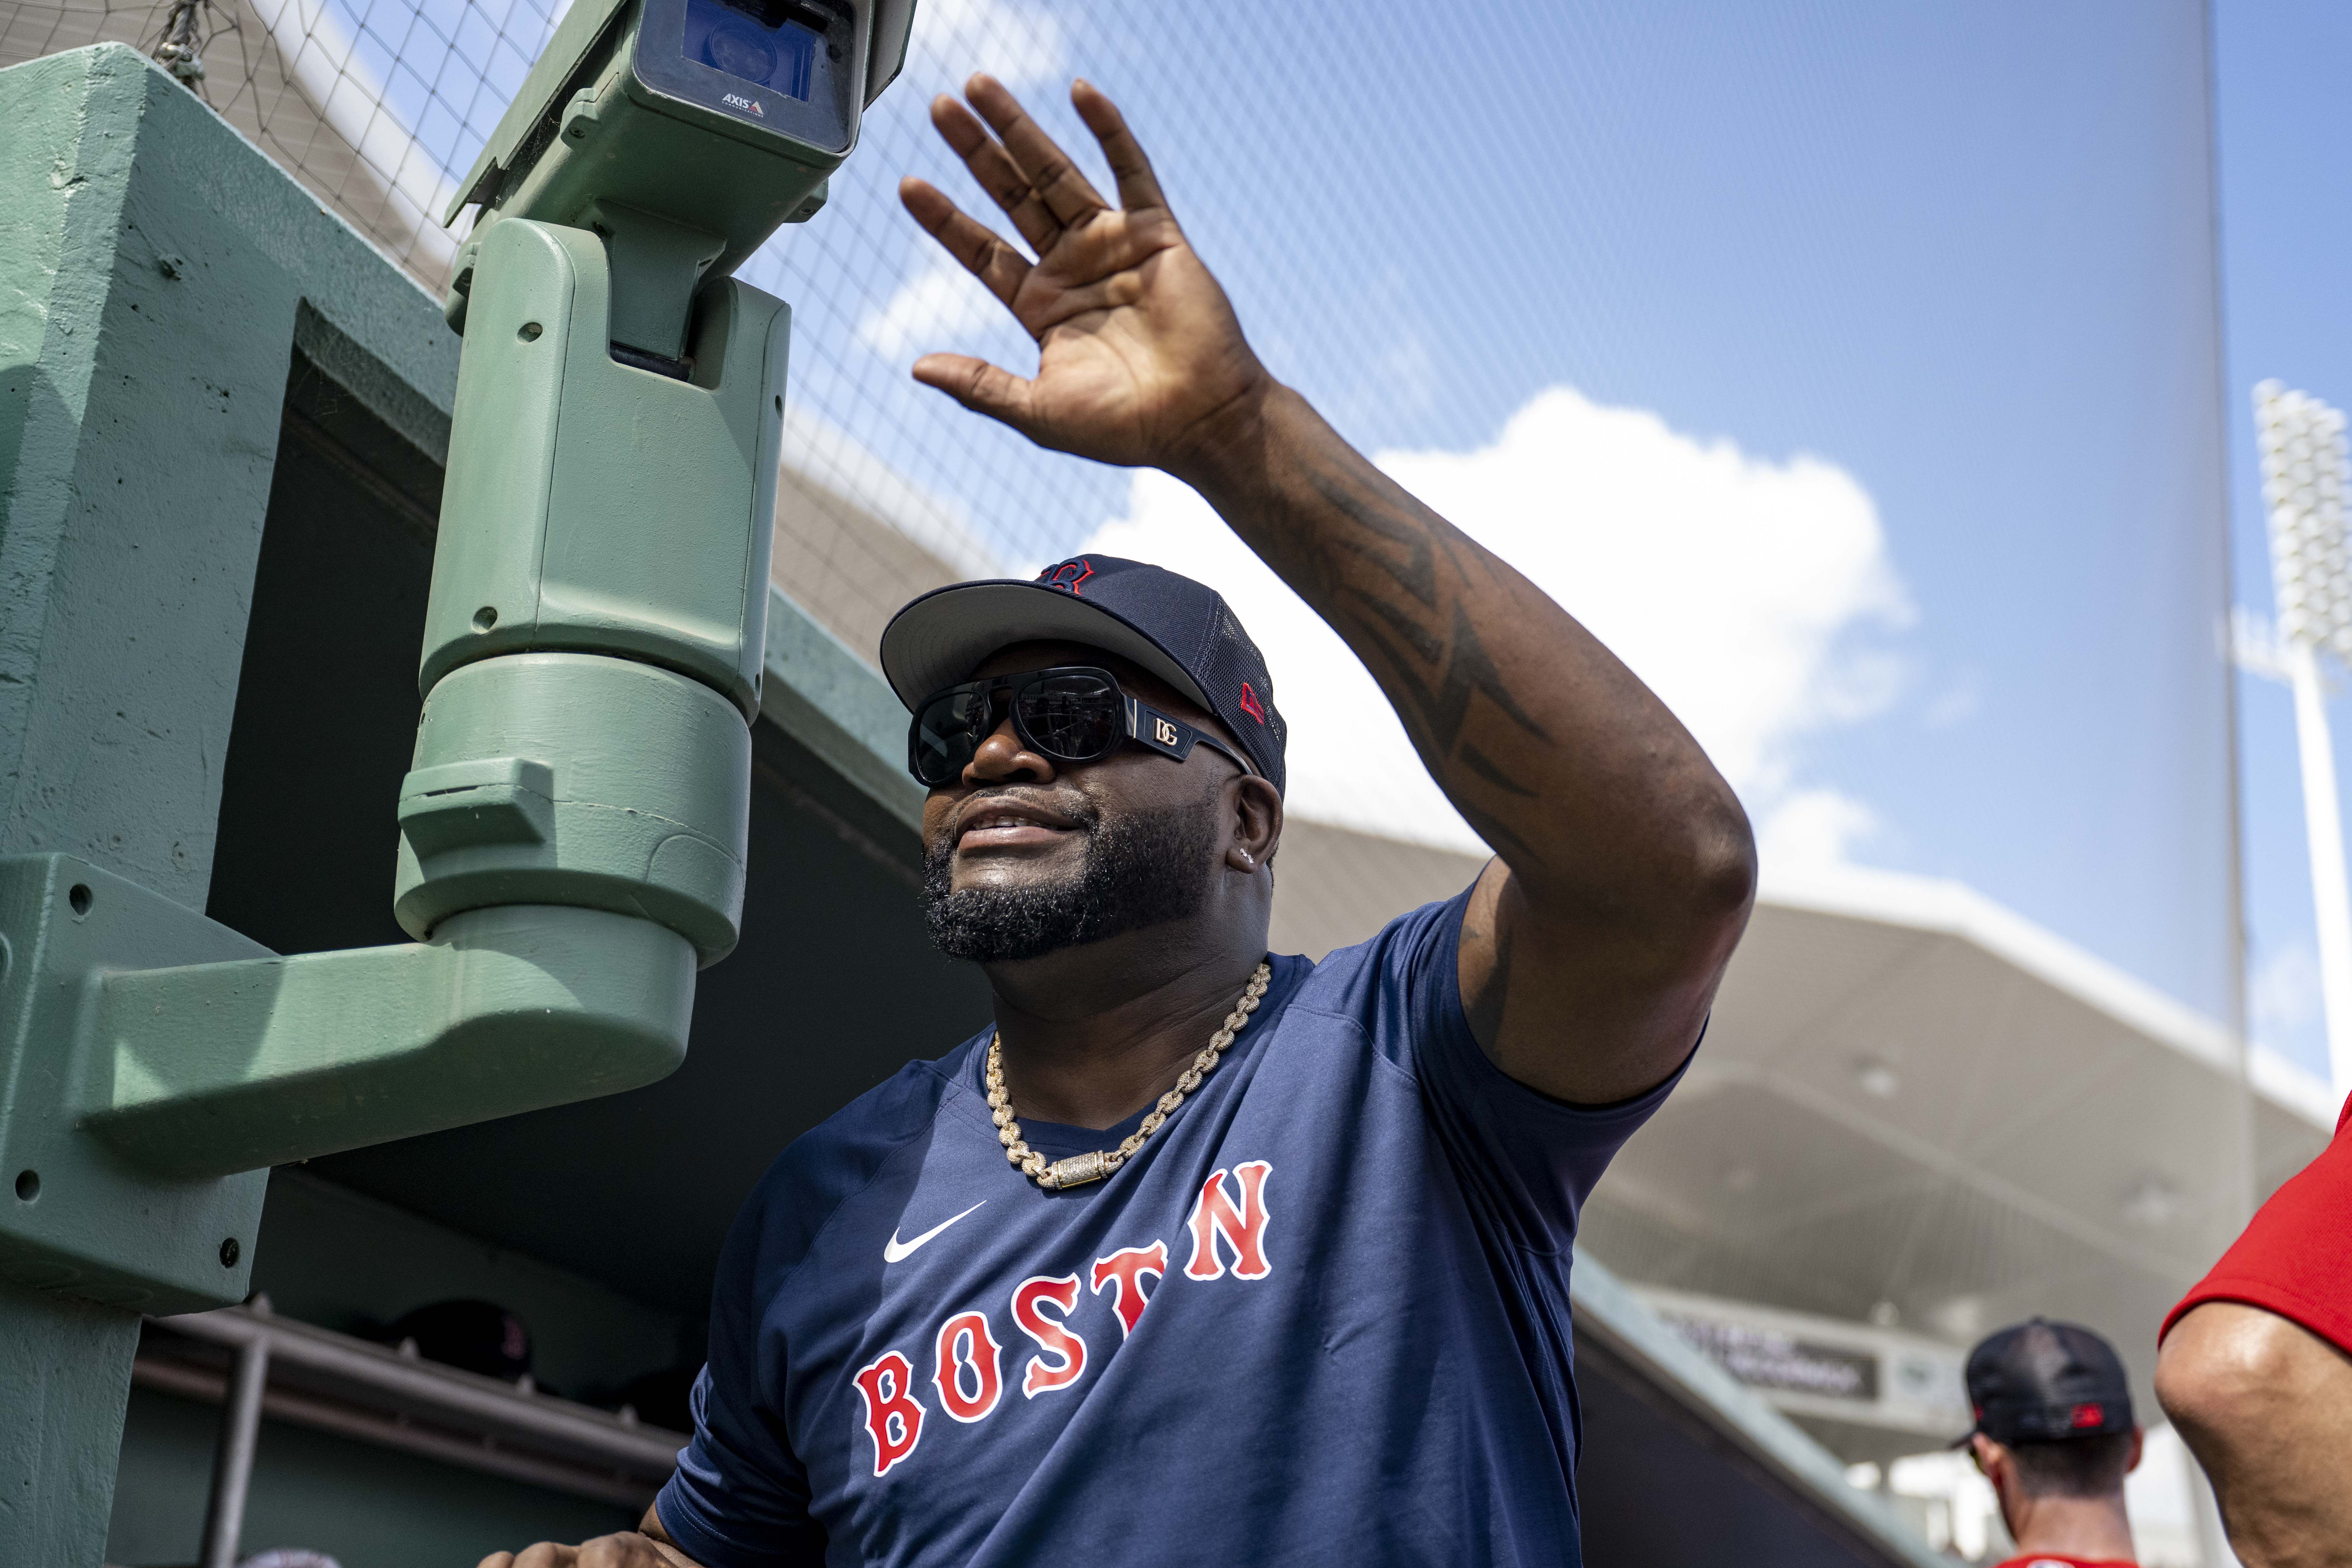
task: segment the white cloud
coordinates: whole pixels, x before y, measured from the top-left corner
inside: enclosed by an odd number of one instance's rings
[[[1769,875],[1784,876],[1848,864],[1854,860],[1853,851],[1879,831],[1881,824],[1875,813],[1861,802],[1835,789],[1815,787],[1792,791],[1769,808],[1757,826],[1759,862]]]
[[[1799,788],[1795,776],[1804,737],[1881,712],[1895,696],[1900,668],[1891,653],[1858,644],[1854,634],[1897,630],[1914,618],[1870,497],[1845,470],[1809,456],[1777,463],[1675,431],[1650,411],[1602,406],[1563,386],[1538,395],[1507,423],[1496,443],[1471,452],[1387,452],[1375,460],[1408,488],[1545,588],[1633,667],[1687,724],[1790,856],[1841,856],[1876,824],[1864,805],[1827,790]],[[1154,472],[1135,478],[1127,517],[1105,525],[1087,548],[1155,561],[1218,586],[1264,647],[1290,726],[1291,802],[1300,814],[1427,842],[1476,843],[1430,780],[1370,675],[1331,631],[1184,486]]]
[[[955,90],[972,72],[988,71],[1016,91],[1058,79],[1066,68],[1066,34],[1060,21],[1045,6],[1007,0],[924,0],[917,7],[907,75],[929,91]]]
[[[860,341],[886,358],[896,360],[911,353],[948,349],[976,333],[999,325],[1005,320],[1003,309],[982,284],[954,259],[934,250],[922,269],[902,282],[884,306],[866,311],[856,329]]]

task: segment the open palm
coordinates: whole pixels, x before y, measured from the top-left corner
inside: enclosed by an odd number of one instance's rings
[[[1038,373],[1028,380],[970,355],[931,353],[914,365],[915,378],[1020,431],[1042,446],[1110,463],[1183,470],[1225,412],[1245,402],[1267,382],[1222,289],[1191,247],[1165,202],[1149,162],[1110,100],[1082,79],[1072,87],[1073,105],[1102,147],[1117,183],[1121,205],[1112,208],[999,81],[976,75],[966,87],[971,107],[943,95],[931,105],[934,125],[1035,254],[1034,261],[921,179],[902,181],[901,198],[917,221],[998,298],[1039,345]]]

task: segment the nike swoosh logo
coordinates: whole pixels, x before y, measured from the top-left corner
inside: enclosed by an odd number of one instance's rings
[[[908,1241],[900,1243],[895,1229],[886,1246],[884,1255],[886,1263],[896,1263],[911,1255],[951,1226],[985,1205],[983,1200]]]

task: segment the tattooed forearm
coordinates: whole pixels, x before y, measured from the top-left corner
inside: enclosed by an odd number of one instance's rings
[[[1357,454],[1297,395],[1278,387],[1190,479],[1251,546],[1330,625],[1369,668],[1447,799],[1497,856],[1475,884],[1458,949],[1457,973],[1474,1035],[1506,1072],[1559,1098],[1600,1104],[1654,1086],[1688,1050],[1753,889],[1753,856],[1739,805],[1686,732],[1631,672],[1546,594]]]
[[[1506,793],[1529,799],[1538,798],[1538,792],[1523,785],[1469,742],[1463,742],[1457,753],[1461,763],[1472,772]]]
[[[1281,552],[1295,579],[1372,666],[1440,784],[1486,840],[1512,863],[1530,872],[1552,858],[1538,852],[1516,816],[1541,805],[1547,763],[1525,753],[1556,751],[1552,731],[1507,680],[1488,646],[1489,634],[1508,635],[1515,610],[1493,558],[1351,452],[1306,454],[1300,470],[1319,523],[1289,535]],[[1467,738],[1482,707],[1497,715],[1507,731],[1482,746]],[[1492,808],[1470,801],[1485,795]]]
[[[1388,543],[1404,546],[1406,554],[1401,562],[1366,540],[1341,533],[1328,542],[1334,547],[1360,558],[1383,573],[1423,607],[1434,610],[1439,601],[1431,531],[1416,519],[1398,513],[1351,477],[1319,465],[1309,472],[1310,482],[1322,500],[1363,531]]]
[[[1475,748],[1455,749],[1475,693],[1486,695],[1512,721],[1539,742],[1551,738],[1507,687],[1482,642],[1464,596],[1469,580],[1461,557],[1464,545],[1450,524],[1408,501],[1404,507],[1375,492],[1357,475],[1318,462],[1309,472],[1317,494],[1370,539],[1342,531],[1327,544],[1378,569],[1385,581],[1334,584],[1351,609],[1378,622],[1388,636],[1364,628],[1388,656],[1392,676],[1417,710],[1411,715],[1439,757],[1457,757],[1473,774],[1513,795],[1530,799],[1538,795]],[[1440,550],[1453,574],[1450,635],[1443,635],[1413,608],[1438,613],[1444,595],[1435,563]],[[1395,638],[1431,673],[1424,678],[1387,639]],[[1402,546],[1402,557],[1382,546]]]
[[[1445,644],[1435,633],[1418,621],[1401,606],[1380,595],[1351,588],[1349,592],[1351,603],[1379,619],[1425,664],[1441,666],[1446,652]]]
[[[1450,637],[1442,641],[1433,637],[1414,645],[1424,664],[1443,666],[1435,683],[1423,678],[1399,652],[1376,633],[1370,634],[1388,652],[1393,686],[1410,701],[1413,711],[1404,715],[1410,722],[1416,720],[1439,757],[1452,757],[1476,694],[1486,697],[1503,714],[1533,739],[1549,743],[1550,737],[1542,725],[1528,712],[1503,680],[1465,605],[1455,602]]]
[[[1695,746],[1649,691],[1548,596],[1349,447],[1295,396],[1283,392],[1251,437],[1234,445],[1238,459],[1202,477],[1204,492],[1251,544],[1327,619],[1372,670],[1433,776],[1465,819],[1516,870],[1556,885],[1559,895],[1596,910],[1629,908],[1620,878],[1650,876],[1696,820],[1722,811],[1727,794]]]
[[[1517,872],[1532,876],[1548,868],[1551,858],[1537,850],[1536,847],[1495,815],[1458,797],[1453,797],[1453,804],[1481,838]]]

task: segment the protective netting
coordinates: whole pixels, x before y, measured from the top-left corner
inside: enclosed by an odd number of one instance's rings
[[[1867,7],[1759,4],[1702,20],[1632,4],[1464,8],[1443,16],[1400,4],[1169,8],[1135,0],[925,0],[905,74],[874,106],[823,214],[778,236],[743,271],[796,310],[776,580],[866,657],[898,604],[954,576],[1035,568],[1081,548],[1150,556],[1217,582],[1259,637],[1292,719],[1292,805],[1302,814],[1387,836],[1475,850],[1361,669],[1179,486],[1047,454],[912,383],[907,367],[929,348],[979,353],[1026,373],[1033,347],[898,209],[897,181],[921,174],[978,211],[986,205],[927,123],[928,99],[985,68],[1013,86],[1090,166],[1099,164],[1064,94],[1082,70],[1118,98],[1268,363],[1416,490],[1528,571],[1629,659],[1706,742],[1766,830],[1769,870],[1864,859],[1962,879],[2220,1016],[2229,1010],[2224,729],[2211,624],[2219,562],[2200,535],[2219,504],[2200,12],[2189,4],[2126,7],[2052,29],[2044,49],[2004,55],[2000,19],[1891,23]],[[436,218],[562,12],[558,0],[0,0],[0,63],[112,37],[165,55],[183,37],[204,64],[194,89],[437,294],[457,240]],[[2100,778],[2128,771],[2135,809],[2106,810]],[[2123,345],[2155,312],[2177,325],[2152,348]]]
[[[449,186],[464,172],[530,68],[562,10],[542,1],[347,6],[320,0],[163,0],[154,4],[120,4],[110,0],[0,5],[0,65],[96,43],[121,41],[153,55],[232,124],[432,289],[442,286],[456,241],[438,224]]]
[[[1327,946],[1467,877],[1477,846],[1412,758],[1365,673],[1181,486],[1045,453],[912,383],[907,368],[931,348],[980,353],[1026,374],[1031,345],[899,210],[896,182],[917,174],[993,217],[927,122],[926,102],[978,68],[1003,79],[1090,168],[1100,163],[1066,101],[1068,78],[1085,73],[1118,100],[1268,364],[1416,491],[1522,567],[1629,659],[1707,744],[1762,827],[1768,879],[1865,862],[1961,880],[2216,1019],[2230,1016],[2232,952],[2226,691],[2220,660],[2221,446],[2203,9],[2190,0],[1936,10],[1829,3],[1674,8],[1645,0],[1435,9],[1384,0],[1212,7],[1116,0],[920,0],[907,72],[876,104],[822,214],[768,245],[744,274],[795,309],[776,581],[865,658],[898,604],[953,577],[1035,569],[1082,549],[1151,557],[1217,584],[1265,646],[1291,731],[1293,838],[1276,942]],[[1754,1069],[1736,1121],[1790,1144],[1738,1164],[1694,1131],[1706,1099],[1685,1089],[1595,1198],[1591,1242],[1633,1277],[1848,1318],[1870,1313],[1964,1336],[1953,1302],[2082,1300],[2105,1279],[2134,1336],[2234,1222],[2208,1165],[2230,1112],[2168,1149],[2100,1131],[2102,1160],[2029,1194],[1950,1172],[2012,1173],[2047,1128],[2113,1129],[2116,1083],[2084,1071],[2011,1107],[2002,1019],[1981,1029],[1978,1121],[1903,1120],[1927,1068],[1901,1017],[1921,994],[1799,1074],[1719,1018],[1708,1059]],[[195,47],[194,90],[437,295],[456,242],[436,219],[562,12],[547,0],[0,0],[0,65],[103,39]],[[1809,1149],[1797,1105],[1834,1108],[1906,1177]],[[1726,1218],[1734,1197],[1810,1220],[1745,1231]],[[1882,1058],[1907,1087],[1873,1088]]]

